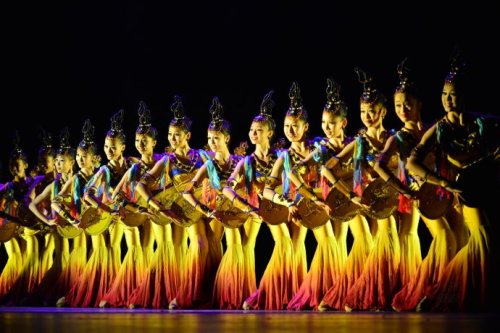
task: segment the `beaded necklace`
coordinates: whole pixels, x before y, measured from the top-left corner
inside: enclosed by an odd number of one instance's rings
[[[171,155],[171,161],[175,166],[175,167],[184,171],[187,173],[189,173],[193,172],[201,160],[201,157],[197,150],[193,149],[190,149],[187,155],[188,159],[189,157],[189,162],[185,163],[174,154]]]
[[[233,170],[236,166],[236,164],[240,161],[242,157],[238,155],[233,155],[231,154],[228,161],[229,162],[224,165],[219,165],[218,161],[214,159],[214,164],[217,170],[217,174],[221,177],[220,178],[225,180],[229,178]]]
[[[277,159],[277,155],[275,151],[270,151],[267,156],[268,158],[268,162],[266,163],[265,161],[261,160],[253,153],[251,154],[255,162],[255,168],[257,172],[264,176],[269,176],[271,173],[274,165]]]

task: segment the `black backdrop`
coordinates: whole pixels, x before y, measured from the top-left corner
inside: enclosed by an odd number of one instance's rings
[[[321,135],[320,117],[325,98],[326,77],[332,77],[342,85],[342,93],[350,108],[348,132],[353,135],[360,126],[358,102],[361,89],[352,68],[358,66],[373,75],[380,89],[390,97],[397,82],[396,66],[405,56],[424,95],[424,120],[431,121],[442,115],[440,91],[451,51],[456,44],[460,47],[469,63],[471,90],[469,105],[476,110],[487,113],[496,113],[498,70],[497,66],[498,16],[492,5],[476,1],[463,7],[455,2],[397,5],[365,4],[354,2],[327,5],[304,1],[289,1],[285,4],[243,2],[230,4],[184,1],[156,4],[135,0],[123,1],[68,1],[58,4],[44,2],[3,4],[4,30],[2,72],[3,86],[0,158],[0,181],[11,180],[6,165],[14,131],[19,131],[23,148],[29,155],[31,165],[35,164],[35,153],[40,144],[39,127],[53,133],[55,144],[61,127],[69,126],[73,145],[80,141],[83,122],[88,117],[95,124],[97,141],[102,144],[112,114],[121,108],[125,109],[124,127],[127,134],[127,154],[134,155],[133,137],[137,122],[137,103],[144,99],[151,109],[153,123],[160,132],[159,150],[166,145],[167,125],[171,118],[169,108],[175,93],[182,96],[187,114],[194,118],[192,147],[204,146],[209,118],[208,109],[213,96],[219,96],[224,108],[224,117],[233,124],[232,146],[246,139],[251,119],[257,113],[262,97],[271,89],[275,90],[276,107],[274,112],[279,128],[277,136],[281,137],[283,115],[288,106],[288,90],[293,80],[299,81],[305,106],[309,111],[313,136]],[[391,107],[385,127],[400,127]],[[270,254],[269,235],[257,246]]]

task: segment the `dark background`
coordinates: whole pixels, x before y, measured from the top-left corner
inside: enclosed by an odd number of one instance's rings
[[[299,82],[305,107],[309,110],[312,136],[321,135],[320,118],[325,99],[326,77],[332,77],[342,85],[342,94],[350,109],[348,133],[353,135],[361,125],[358,112],[361,89],[352,68],[357,65],[374,76],[378,87],[390,98],[397,83],[396,65],[406,57],[424,96],[424,120],[430,122],[443,114],[440,101],[442,83],[448,69],[449,56],[455,45],[459,46],[468,62],[471,86],[469,104],[472,109],[486,113],[497,113],[498,83],[498,13],[491,1],[484,4],[476,0],[460,6],[457,2],[402,2],[397,5],[365,4],[354,1],[326,5],[305,1],[288,1],[284,4],[241,2],[232,4],[184,1],[155,4],[144,1],[68,1],[64,3],[36,2],[3,5],[2,117],[0,160],[0,181],[11,180],[6,166],[15,129],[19,131],[22,145],[34,167],[36,151],[40,145],[39,132],[40,127],[52,133],[57,146],[59,131],[65,126],[69,126],[72,144],[76,145],[81,138],[81,128],[85,119],[89,117],[96,127],[96,138],[101,147],[112,115],[121,108],[125,109],[124,127],[127,134],[127,155],[136,155],[133,139],[138,122],[137,111],[138,102],[143,99],[151,109],[153,123],[160,132],[159,152],[166,144],[167,127],[172,115],[168,109],[176,93],[182,96],[186,112],[194,121],[191,145],[198,148],[204,146],[209,118],[208,110],[213,96],[219,96],[224,108],[224,117],[233,124],[232,147],[246,138],[252,117],[258,112],[262,97],[271,89],[275,90],[276,107],[274,113],[278,126],[278,137],[282,136],[282,120],[289,103],[288,90],[294,80]],[[400,127],[391,105],[385,127]],[[257,245],[269,255],[271,250],[263,240]],[[266,227],[262,237],[270,239]]]

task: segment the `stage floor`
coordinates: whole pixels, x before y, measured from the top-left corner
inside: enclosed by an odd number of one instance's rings
[[[53,332],[88,333],[104,332],[108,333],[169,332],[189,333],[194,332],[278,332],[282,333],[299,331],[341,333],[358,333],[379,332],[430,333],[441,332],[464,333],[487,332],[499,327],[500,321],[500,313],[463,314],[374,312],[323,312],[254,311],[180,310],[171,311],[167,310],[71,308],[38,308],[0,307],[0,333]]]

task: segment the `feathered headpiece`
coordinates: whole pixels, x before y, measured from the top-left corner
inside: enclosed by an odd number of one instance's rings
[[[20,160],[20,159],[25,161],[27,164],[27,157],[25,153],[23,151],[20,145],[20,139],[19,132],[16,130],[14,134],[13,143],[13,149],[9,157],[9,169],[12,175],[15,175],[16,161]]]
[[[406,65],[407,59],[407,57],[400,62],[397,67],[397,71],[399,79],[399,84],[397,88],[396,87],[396,91],[405,91],[407,90],[409,86],[413,86],[413,82],[410,79],[409,74],[410,70]]]
[[[121,109],[115,113],[110,119],[111,123],[111,126],[109,132],[112,136],[121,135],[123,134],[122,124],[123,120],[124,111],[125,110]]]
[[[275,105],[275,103],[272,98],[273,93],[274,95],[274,90],[270,90],[264,97],[261,103],[260,110],[260,115],[265,118],[272,118],[272,111]]]
[[[461,79],[465,71],[466,65],[465,61],[457,45],[453,50],[450,57],[449,71],[445,78],[445,82],[452,83],[456,83],[456,81]]]
[[[371,104],[381,99],[384,104],[385,99],[383,96],[375,87],[373,83],[373,77],[370,76],[359,67],[355,67],[354,70],[358,77],[358,82],[363,85],[363,92],[361,97],[361,101],[367,103]]]
[[[300,89],[297,82],[295,81],[294,81],[289,91],[290,105],[290,106],[287,112],[287,115],[298,116],[300,116],[303,110],[302,100],[300,92]]]
[[[174,118],[175,122],[183,122],[185,118],[184,108],[183,105],[181,97],[179,95],[175,95],[174,97],[174,101],[170,107],[171,112],[172,111]]]
[[[86,119],[82,129],[83,137],[83,139],[80,145],[83,148],[89,147],[93,145],[94,145],[94,133],[95,129],[93,125],[91,123],[90,119]]]
[[[140,101],[139,104],[138,112],[139,120],[139,125],[137,129],[138,132],[144,133],[148,132],[151,127],[151,120],[150,111],[148,107],[144,101]]]
[[[326,91],[327,101],[324,108],[336,114],[339,114],[345,117],[347,114],[347,107],[343,100],[341,99],[340,94],[341,87],[336,81],[330,78],[327,78],[327,86]]]
[[[173,118],[170,123],[170,125],[178,127],[183,128],[188,131],[190,131],[191,125],[192,123],[190,119],[185,115],[184,108],[181,97],[179,95],[175,95],[174,98],[174,102],[171,104],[170,109],[173,114]]]
[[[64,127],[60,134],[60,142],[59,146],[58,153],[63,153],[70,149],[71,149],[71,147],[69,141],[69,130],[67,126],[65,127]]]
[[[19,133],[16,129],[14,136],[13,143],[13,149],[12,154],[18,154],[16,155],[22,154],[22,149],[20,145],[20,138]]]
[[[40,150],[47,150],[51,148],[52,148],[52,135],[41,127],[39,136],[42,142],[42,146],[41,146]]]
[[[212,119],[209,125],[209,128],[214,130],[221,131],[223,127],[224,119],[222,118],[223,108],[218,98],[219,97],[214,97],[211,105],[209,111],[211,115]]]

